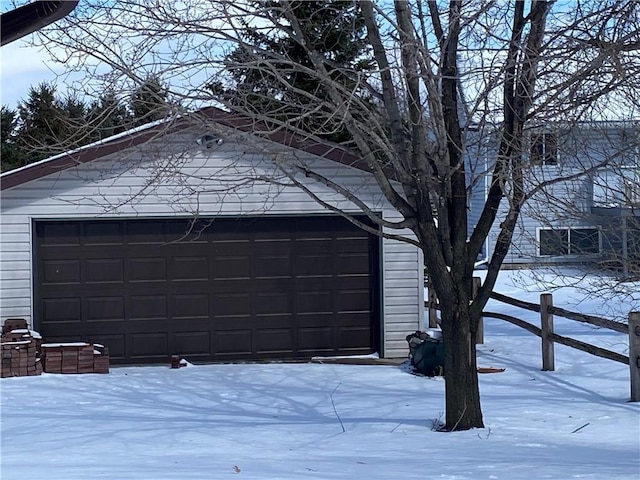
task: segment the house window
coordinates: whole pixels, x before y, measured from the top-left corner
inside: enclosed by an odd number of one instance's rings
[[[557,142],[557,138],[555,134],[551,133],[534,134],[531,138],[531,163],[534,165],[557,165],[558,161]]]
[[[543,229],[539,230],[539,256],[590,255],[600,253],[600,238],[598,229],[592,228],[565,228],[561,229]]]

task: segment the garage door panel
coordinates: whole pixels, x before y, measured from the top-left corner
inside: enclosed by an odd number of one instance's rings
[[[213,295],[213,299],[214,317],[249,317],[251,314],[251,295],[244,291],[237,293],[221,293]]]
[[[102,296],[97,297],[86,297],[84,301],[83,316],[83,320],[87,322],[108,320],[113,321],[124,321],[125,317],[125,296],[110,296],[106,297]]]
[[[39,240],[40,245],[44,247],[65,246],[80,246],[81,230],[81,224],[74,222],[52,222],[43,225],[40,231]]]
[[[282,242],[283,244],[287,244],[293,239],[292,226],[292,222],[296,223],[296,220],[284,219],[276,219],[266,220],[260,219],[251,224],[252,223],[247,224],[247,227],[251,232],[252,239],[257,243],[268,242]]]
[[[164,332],[155,332],[151,333],[136,333],[128,335],[128,348],[127,355],[133,359],[138,359],[147,361],[150,359],[155,359],[159,361],[166,362],[169,343],[168,340],[168,333]]]
[[[370,280],[368,275],[360,274],[342,274],[334,277],[334,289],[337,291],[360,290],[369,289]]]
[[[70,342],[79,342],[79,327],[77,324],[62,322],[51,322],[47,324],[47,328],[53,329],[54,333],[43,338],[45,343]]]
[[[182,355],[188,355],[192,357],[205,358],[209,356],[210,352],[210,344],[211,340],[209,331],[189,331],[187,332],[175,332],[172,337],[173,343],[171,351],[178,352]]]
[[[257,279],[291,278],[292,274],[290,255],[265,255],[256,255],[253,264],[253,276]]]
[[[260,328],[255,331],[256,353],[278,353],[289,354],[294,351],[294,333],[292,328],[288,328]]]
[[[42,318],[44,323],[49,323],[72,322],[76,323],[81,321],[82,315],[82,299],[79,297],[55,298],[46,298],[41,301]]]
[[[348,275],[350,276],[356,274],[368,275],[370,270],[370,262],[369,255],[361,252],[355,253],[341,253],[337,255],[336,272],[339,275]]]
[[[96,344],[107,346],[109,349],[110,360],[114,360],[116,364],[123,361],[126,359],[125,334],[91,334],[91,333],[86,336],[86,341]]]
[[[194,221],[187,220],[183,221],[169,221],[168,230],[169,241],[172,243],[187,243],[193,246],[199,244],[207,245],[208,241],[208,233],[213,225],[213,221],[199,219]]]
[[[44,259],[42,262],[41,274],[41,280],[43,284],[52,285],[58,285],[79,284],[81,281],[81,264],[80,260],[48,260]]]
[[[296,315],[295,324],[298,329],[308,328],[325,328],[323,327],[333,328],[336,321],[340,322],[340,320],[332,310],[328,312],[300,313]]]
[[[211,291],[222,294],[239,294],[244,293],[245,295],[248,291],[253,290],[252,285],[249,278],[241,278],[237,279],[214,279],[211,283]]]
[[[162,245],[168,243],[167,232],[168,234],[168,222],[163,220],[135,220],[125,223],[126,229],[126,238],[127,244],[132,245],[140,244],[147,245]]]
[[[244,256],[233,255],[225,256],[217,255],[214,260],[214,264],[212,270],[212,279],[216,280],[217,279],[225,280],[230,279],[243,279],[247,280],[251,278],[251,259],[248,255]]]
[[[268,358],[295,358],[326,354],[373,351],[377,341],[373,334],[377,319],[375,297],[377,243],[344,220],[334,217],[294,218],[262,218],[200,220],[194,225],[185,220],[94,220],[87,222],[36,222],[36,284],[37,314],[45,339],[59,337],[67,341],[90,340],[109,346],[114,363],[166,362],[172,353],[199,361]]]
[[[208,281],[210,274],[209,258],[206,256],[182,256],[180,257],[170,257],[171,281],[176,282]]]
[[[134,257],[128,259],[129,282],[167,282],[167,258],[158,256],[156,257],[150,257],[138,258]]]
[[[334,351],[334,333],[332,328],[327,326],[322,327],[302,327],[298,329],[298,350],[301,352],[313,352],[324,351],[329,352]]]
[[[89,283],[101,284],[104,283],[124,283],[124,261],[120,258],[96,258],[94,259],[87,259],[82,262],[84,282]]]
[[[311,277],[296,277],[294,281],[296,292],[306,292],[335,291],[337,278],[334,276],[317,276]]]
[[[121,222],[112,222],[97,221],[93,222],[86,222],[84,225],[84,236],[83,241],[84,245],[109,246],[120,246],[124,244],[123,225]]]
[[[295,312],[298,314],[325,313],[329,313],[333,312],[333,292],[329,289],[322,291],[315,290],[305,291],[297,291],[295,294]]]
[[[342,290],[337,292],[336,297],[336,308],[338,312],[356,312],[363,311],[370,312],[370,294],[369,290],[362,290]]]
[[[197,294],[189,294],[173,295],[171,298],[171,306],[172,318],[177,319],[203,318],[207,319],[211,317],[209,295],[205,293],[201,293]]]
[[[294,263],[294,270],[296,278],[305,277],[329,277],[333,275],[334,269],[334,265],[333,256],[329,253],[317,253],[313,254],[300,254],[295,256]]]
[[[163,320],[167,318],[168,306],[167,295],[157,294],[159,295],[130,295],[128,298],[128,309],[129,319],[134,320]]]
[[[368,247],[369,242],[370,238],[365,235],[362,235],[359,231],[355,234],[347,236],[338,236],[335,240],[335,247],[338,252],[345,253],[361,252],[365,251]]]
[[[350,350],[355,351],[362,350],[362,353],[370,353],[363,350],[367,350],[361,346],[371,341],[370,338],[371,332],[369,328],[365,327],[345,327],[340,330],[338,349],[343,350]]]
[[[253,299],[254,301],[253,311],[256,316],[267,315],[273,315],[290,314],[292,310],[292,301],[290,292],[284,291],[277,291],[273,292],[262,292],[256,293]]]
[[[234,355],[238,357],[245,357],[253,355],[252,340],[252,332],[248,329],[237,329],[233,330],[217,330],[215,334],[214,345],[214,355]]]

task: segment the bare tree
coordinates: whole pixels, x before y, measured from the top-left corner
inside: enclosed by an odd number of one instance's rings
[[[110,90],[141,83],[150,76],[163,80],[174,99],[181,99],[185,112],[211,103],[252,120],[263,133],[291,132],[311,141],[329,138],[336,128],[349,133],[345,145],[367,166],[389,204],[398,211],[398,221],[380,219],[352,190],[345,189],[300,160],[276,162],[278,173],[261,181],[297,185],[317,201],[371,232],[372,228],[360,222],[307,187],[310,178],[354,203],[378,228],[376,234],[402,239],[422,249],[426,272],[440,300],[445,349],[446,430],[460,430],[483,426],[477,375],[475,337],[481,312],[491,293],[526,201],[552,187],[558,178],[532,182],[528,133],[552,121],[577,122],[637,111],[640,36],[639,5],[635,0],[580,1],[555,5],[553,1],[431,0],[353,3],[365,25],[370,48],[368,70],[340,64],[328,52],[318,50],[308,18],[297,13],[295,1],[255,2],[185,0],[181,2],[87,0],[61,26],[44,33],[42,44],[71,69],[86,71],[88,88],[95,88],[97,77],[108,81]],[[278,110],[255,111],[251,103],[262,90],[239,89],[234,99],[227,95],[239,68],[278,83],[281,90],[294,90],[285,120]],[[496,231],[484,285],[472,300],[473,269],[492,230]],[[266,49],[254,36],[246,36],[247,24],[273,38],[286,38],[304,55],[293,58],[286,51]],[[488,186],[483,207],[472,220],[468,210],[471,193],[486,180]],[[316,85],[316,89],[300,89],[290,78],[297,72]],[[575,180],[594,171],[592,166],[565,174],[564,181]],[[211,87],[212,79],[226,86],[224,96]],[[264,105],[281,105],[266,97]]]

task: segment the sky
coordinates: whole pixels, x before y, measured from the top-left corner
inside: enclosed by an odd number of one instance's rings
[[[0,48],[0,100],[2,104],[14,109],[19,101],[26,98],[29,88],[45,81],[49,83],[56,81],[56,71],[60,74],[60,67],[52,64],[47,53],[39,48],[28,46],[28,36],[27,40],[21,39]]]
[[[555,346],[556,370],[541,372],[540,339],[523,330],[496,319],[485,319],[485,343],[478,348],[478,366],[504,368],[504,372],[479,375],[485,428],[453,433],[437,432],[444,410],[444,378],[412,375],[409,366],[353,365],[298,363],[192,365],[172,370],[168,365],[112,368],[110,374],[52,375],[0,379],[0,475],[1,479],[46,480],[126,479],[131,480],[193,480],[216,479],[265,480],[423,479],[458,480],[637,480],[640,476],[640,403],[629,403],[629,366],[559,345]],[[627,354],[627,335],[555,317],[556,332]],[[601,313],[604,301],[571,287],[554,290],[554,305],[587,313]],[[501,273],[497,291],[533,302],[549,285],[516,278],[520,273],[511,271]],[[486,310],[512,315],[535,324],[537,314],[492,301]],[[557,286],[558,276],[545,277]],[[537,287],[523,291],[523,282]],[[627,309],[621,300],[607,299]]]
[[[62,66],[56,66],[50,61],[48,53],[41,48],[29,46],[30,41],[36,34],[31,34],[4,46],[0,47],[0,103],[15,109],[18,102],[26,97],[30,86],[35,86],[44,81],[49,83],[56,82],[57,74],[62,73]],[[0,0],[0,12],[4,13],[14,8],[11,1]],[[64,85],[60,81],[59,90],[64,93]],[[21,0],[14,3],[21,5],[29,2]]]

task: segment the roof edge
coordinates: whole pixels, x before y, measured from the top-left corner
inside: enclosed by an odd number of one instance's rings
[[[190,114],[181,115],[147,124],[87,145],[0,174],[0,192],[43,177],[60,172],[78,165],[94,161],[122,150],[141,145],[159,136],[176,132],[198,124],[193,119],[206,124],[210,122],[248,134],[269,140],[276,143],[370,173],[372,169],[359,157],[339,146],[328,142],[319,141],[279,128],[275,129],[263,121],[257,121],[249,117],[225,111],[215,107],[206,107]]]

